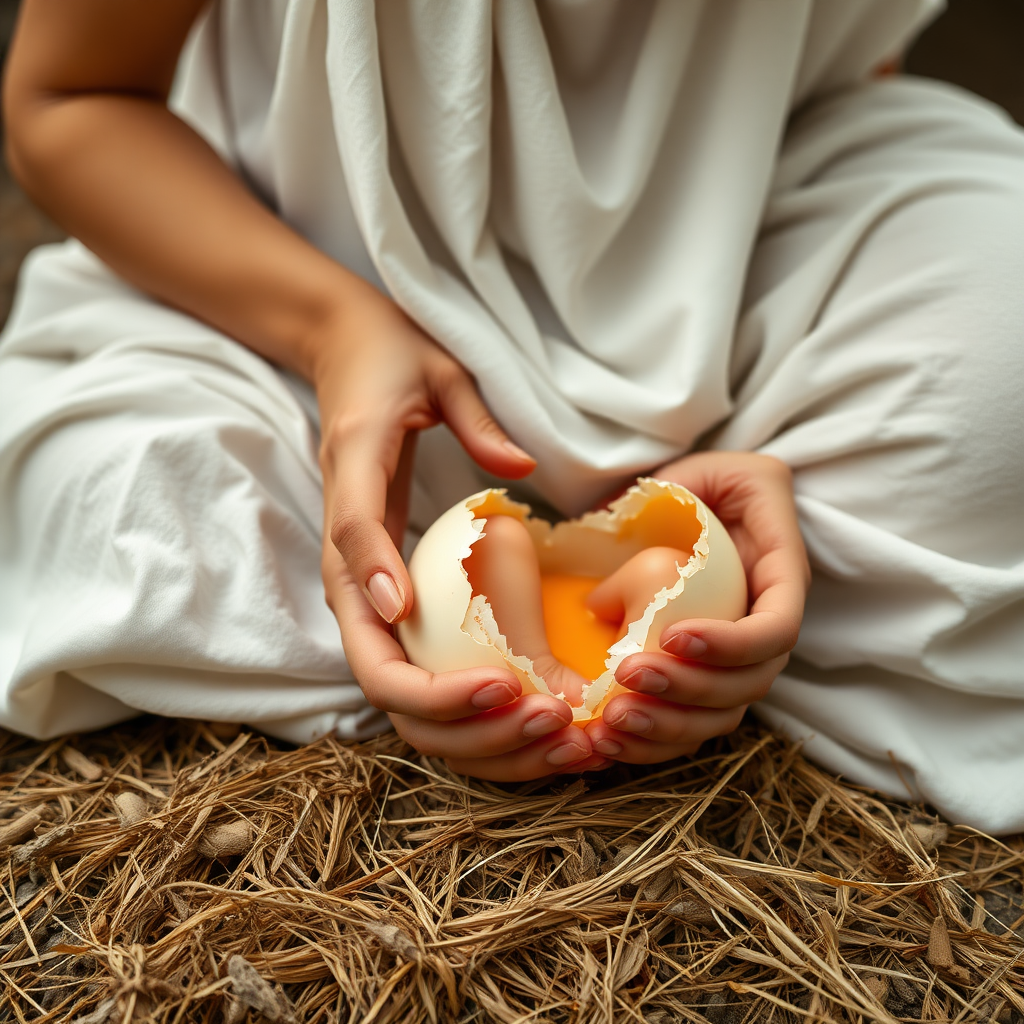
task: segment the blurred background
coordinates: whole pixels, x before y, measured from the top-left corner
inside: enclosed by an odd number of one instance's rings
[[[1003,106],[1019,123],[1024,124],[1024,0],[948,0],[947,10],[922,34],[905,59],[906,72],[946,80],[967,88]],[[61,232],[28,202],[0,162],[0,325],[7,318],[18,268],[26,253],[36,245],[62,238]],[[0,63],[5,56],[19,0],[0,0]]]

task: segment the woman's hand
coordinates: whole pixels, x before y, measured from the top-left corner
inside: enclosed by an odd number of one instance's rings
[[[798,526],[790,471],[786,465],[771,457],[751,453],[705,452],[684,457],[661,468],[652,475],[684,485],[703,500],[721,520],[735,542],[746,572],[751,603],[749,615],[736,622],[696,618],[670,626],[661,637],[662,652],[639,653],[623,660],[615,678],[634,693],[610,700],[601,719],[589,724],[586,730],[597,753],[628,763],[652,763],[695,752],[705,740],[736,729],[748,705],[764,697],[786,662],[797,639],[811,573]]]
[[[364,594],[385,621],[392,624],[408,616],[413,598],[407,571],[398,551],[406,526],[415,441],[417,432],[445,421],[473,459],[485,469],[501,477],[520,478],[535,467],[534,460],[510,441],[482,402],[471,377],[391,301],[364,282],[353,279],[337,308],[315,334],[312,376],[322,417],[320,461],[324,479],[325,528]]]
[[[349,290],[342,308],[316,333],[313,378],[321,411],[325,526],[322,568],[327,601],[338,619],[348,660],[370,703],[387,712],[400,735],[423,753],[443,757],[458,772],[503,782],[534,778],[573,766],[592,768],[606,759],[594,756],[583,730],[570,726],[572,712],[562,701],[537,694],[519,699],[522,688],[512,671],[487,668],[434,675],[409,664],[388,626],[408,616],[413,602],[411,583],[398,550],[405,530],[416,432],[444,421],[483,469],[514,479],[531,472],[535,462],[510,441],[485,408],[469,375],[391,302],[367,285],[360,291]]]

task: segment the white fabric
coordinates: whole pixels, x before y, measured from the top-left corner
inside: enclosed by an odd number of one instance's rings
[[[387,290],[474,373],[496,416],[541,463],[528,490],[570,515],[631,476],[699,445],[771,451],[791,464],[816,577],[796,658],[759,710],[832,769],[890,792],[925,798],[950,816],[999,832],[1024,828],[1024,610],[1024,482],[1018,451],[1024,310],[1024,139],[997,110],[947,87],[904,80],[870,83],[869,71],[900,48],[933,6],[913,0],[567,0],[452,3],[227,0],[212,10],[186,59],[178,105],[279,213],[325,251]],[[331,729],[354,737],[383,727],[349,676],[318,577],[320,493],[307,391],[225,338],[138,295],[75,244],[41,252],[29,264],[0,356],[0,722],[37,736],[100,726],[140,710],[247,721],[299,741]],[[481,480],[442,432],[421,445],[414,512],[420,527]]]
[[[308,421],[280,377],[257,356],[189,318],[154,303],[121,283],[77,243],[37,251],[30,259],[0,358],[0,566],[3,604],[0,633],[0,677],[5,683],[0,723],[39,737],[98,727],[142,711],[252,722],[297,741],[334,728],[349,736],[380,732],[387,720],[367,706],[345,663],[335,623],[318,588],[322,505],[316,452]]]
[[[475,375],[497,418],[540,463],[532,484],[566,514],[580,513],[607,491],[610,475],[621,481],[690,447],[699,436],[730,413],[729,359],[748,255],[755,239],[787,115],[809,97],[858,80],[899,48],[933,5],[913,0],[778,0],[569,0],[444,3],[291,0],[254,8],[245,0],[227,0],[196,46],[179,102],[185,115],[213,137],[291,224],[341,261],[380,283]]]

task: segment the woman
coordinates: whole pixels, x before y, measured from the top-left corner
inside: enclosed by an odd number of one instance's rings
[[[1021,476],[1006,424],[1020,421],[1020,271],[1024,262],[1024,139],[997,111],[946,86],[874,77],[930,13],[925,1],[560,0],[482,4],[224,0],[202,15],[199,0],[26,0],[11,57],[5,97],[10,165],[32,197],[83,243],[35,257],[0,351],[5,724],[38,735],[99,726],[141,710],[243,720],[293,740],[379,731],[382,709],[409,742],[472,775],[505,780],[673,757],[735,726],[748,703],[832,769],[996,831],[1024,827],[1024,806],[1014,785],[1024,767]],[[740,623],[683,622],[664,636],[664,653],[628,660],[618,675],[632,689],[584,731],[568,724],[567,708],[491,670],[432,677],[405,664],[387,626],[410,612],[411,593],[398,548],[404,535],[492,477],[523,478],[523,493],[574,515],[644,471],[684,482],[719,511],[743,553],[754,603]],[[171,114],[165,105],[181,49],[196,21]],[[346,662],[320,598],[317,550],[327,599],[341,627]],[[806,578],[800,528],[815,572],[798,645]]]

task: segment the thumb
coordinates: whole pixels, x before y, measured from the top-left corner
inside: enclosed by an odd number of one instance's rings
[[[325,465],[325,525],[330,544],[341,554],[343,563],[370,603],[386,622],[394,623],[406,617],[412,606],[412,586],[395,541],[386,527],[390,525],[398,537],[398,521],[404,526],[404,507],[395,508],[389,517],[387,505],[390,479],[411,456],[412,447],[385,425],[375,429],[364,426],[334,432],[339,441]],[[396,484],[400,501],[405,482],[404,475]]]
[[[515,479],[528,475],[536,466],[536,460],[516,445],[492,416],[480,396],[473,380],[461,367],[454,366],[444,381],[435,391],[437,404],[444,419],[469,455],[484,469],[498,476]]]

